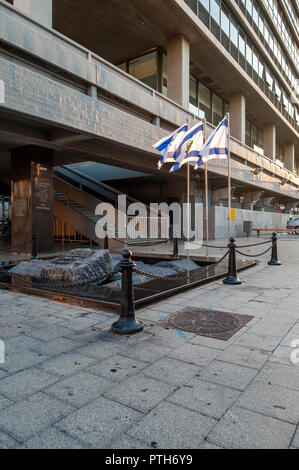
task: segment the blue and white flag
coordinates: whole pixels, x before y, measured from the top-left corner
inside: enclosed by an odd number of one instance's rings
[[[164,163],[171,162],[175,161],[173,157],[174,153],[176,149],[181,143],[188,128],[188,124],[185,124],[166,137],[163,138],[152,146],[157,149],[162,155],[158,164],[158,168],[160,169]]]
[[[198,159],[199,153],[203,146],[204,140],[204,126],[202,121],[191,128],[185,135],[180,145],[175,152],[173,158],[174,156],[175,163],[169,172],[173,172],[179,170],[183,164],[192,161],[197,161]]]
[[[227,117],[225,117],[219,124],[218,126],[212,133],[199,153],[199,157],[195,166],[195,170],[201,165],[207,161],[211,159],[220,158],[228,158],[228,134]]]

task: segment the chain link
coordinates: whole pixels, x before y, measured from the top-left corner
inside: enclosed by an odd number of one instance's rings
[[[275,242],[275,243],[268,248],[268,249],[263,252],[259,254],[252,254],[254,255],[250,254],[244,253],[236,249],[235,252],[243,256],[255,258],[256,257],[262,256],[268,252],[272,249],[272,247],[277,245],[277,242]]]
[[[25,242],[21,244],[16,245],[12,247],[10,247],[0,248],[1,253],[3,251],[10,251],[17,248],[24,246],[25,246],[32,243],[32,240]]]

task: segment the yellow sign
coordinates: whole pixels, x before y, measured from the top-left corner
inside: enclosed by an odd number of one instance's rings
[[[265,225],[265,229],[268,229],[268,225]]]
[[[235,220],[235,209],[233,208],[231,208],[230,216],[230,220],[233,221]]]

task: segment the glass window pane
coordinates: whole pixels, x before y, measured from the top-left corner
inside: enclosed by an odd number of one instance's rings
[[[258,7],[254,3],[253,7],[253,11],[252,15],[254,23],[255,23],[257,27],[259,23]]]
[[[238,47],[238,25],[235,19],[231,16],[230,17],[230,38],[233,44],[237,47]]]
[[[245,56],[245,35],[239,28],[239,50],[242,55]]]
[[[259,29],[262,35],[263,33],[264,35],[264,17],[260,12],[259,17]]]
[[[259,68],[258,55],[257,51],[254,48],[252,55],[252,65],[255,72],[257,73],[259,72]]]
[[[129,64],[129,73],[138,79],[152,88],[156,89],[157,83],[157,53],[153,52],[146,55],[133,60]]]
[[[199,104],[199,108],[205,113],[207,121],[211,122],[212,121],[211,108],[211,93],[209,89],[202,84],[200,83],[198,84]]]
[[[213,124],[216,125],[220,122],[223,117],[223,100],[219,97],[217,95],[213,94],[212,104],[213,108]]]
[[[252,15],[252,0],[246,0],[246,8],[248,12],[250,15],[251,17]]]
[[[246,45],[246,59],[249,64],[252,65],[252,44],[247,38]]]
[[[192,76],[190,76],[190,93],[189,102],[196,107],[198,107],[197,92],[197,83],[196,79]]]
[[[230,26],[229,15],[229,11],[224,7],[226,6],[222,5],[221,10],[221,28],[224,33],[229,37],[230,35]]]
[[[220,0],[210,0],[210,14],[217,24],[220,24]]]
[[[199,0],[199,1],[205,9],[209,12],[210,5],[210,1],[208,0]]]

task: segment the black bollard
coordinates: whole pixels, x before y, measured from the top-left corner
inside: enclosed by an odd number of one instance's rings
[[[107,234],[104,241],[104,249],[109,250],[109,240]]]
[[[32,233],[32,259],[37,259],[38,257],[38,245],[37,247],[38,242],[36,233]]]
[[[112,324],[111,328],[112,332],[117,334],[124,335],[134,334],[143,331],[143,323],[137,320],[136,320],[134,300],[133,282],[132,278],[133,270],[136,264],[131,258],[132,254],[131,250],[123,250],[123,260],[118,264],[121,268],[122,272],[121,301],[120,317],[118,321]]]
[[[238,285],[242,283],[238,278],[237,275],[236,257],[236,253],[235,248],[236,250],[235,239],[231,236],[230,241],[228,248],[230,249],[229,256],[229,260],[228,273],[227,277],[223,280],[223,283],[233,285]]]
[[[278,259],[277,248],[277,241],[278,243],[277,235],[274,231],[271,238],[272,242],[271,260],[268,263],[268,265],[277,265],[275,266],[281,265],[281,263]]]
[[[173,238],[173,255],[174,257],[178,257],[178,238]]]

